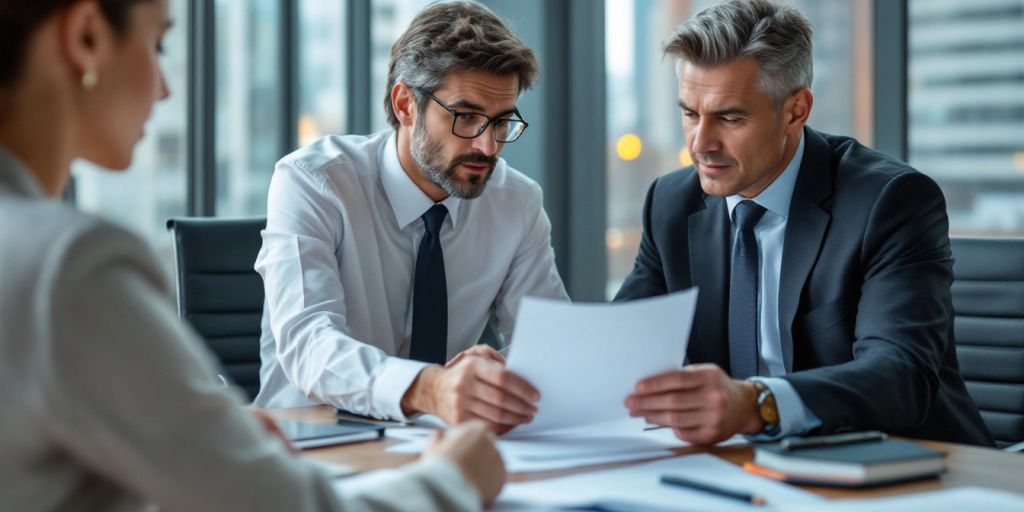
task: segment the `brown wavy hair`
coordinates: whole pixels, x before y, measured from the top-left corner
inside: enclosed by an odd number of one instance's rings
[[[484,6],[473,2],[458,1],[442,3],[434,3],[415,17],[406,31],[392,47],[384,101],[385,112],[389,124],[397,129],[399,123],[391,105],[390,92],[399,80],[414,88],[432,92],[441,86],[448,73],[463,71],[484,71],[497,75],[513,74],[518,76],[520,92],[531,88],[539,72],[539,66],[534,53],[512,32],[501,18]],[[421,111],[426,98],[417,94],[417,106]]]

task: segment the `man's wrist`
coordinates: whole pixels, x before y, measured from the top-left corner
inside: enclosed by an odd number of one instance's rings
[[[400,403],[403,414],[407,415],[419,412],[432,413],[437,409],[434,405],[434,389],[437,378],[443,370],[440,366],[434,365],[424,367],[419,373],[403,396]]]
[[[744,380],[740,382],[743,392],[741,410],[746,418],[743,424],[745,428],[741,429],[742,434],[752,435],[760,433],[766,425],[758,412],[758,398],[761,390],[751,381]]]

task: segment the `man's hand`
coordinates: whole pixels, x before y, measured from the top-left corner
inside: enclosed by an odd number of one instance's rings
[[[465,357],[474,355],[489,359],[490,359],[503,365],[505,364],[505,357],[502,353],[487,345],[479,344],[461,352],[445,364],[445,368],[449,368],[455,365]]]
[[[479,349],[474,348],[459,355],[445,368],[434,366],[427,367],[419,374],[403,398],[401,405],[405,412],[419,411],[438,415],[446,424],[455,425],[474,419],[483,420],[491,432],[500,435],[517,426],[532,421],[540,393],[524,379],[505,369],[504,364],[495,359],[494,355],[502,356],[492,349]]]
[[[423,458],[442,457],[451,460],[460,470],[467,481],[480,493],[484,507],[489,506],[496,498],[505,482],[506,470],[500,455],[495,447],[493,437],[486,429],[486,425],[481,422],[474,421],[450,431],[437,430],[423,454]]]
[[[752,382],[731,379],[721,368],[713,364],[696,364],[677,370],[645,378],[637,383],[634,393],[626,397],[625,404],[633,417],[644,417],[648,422],[672,428],[678,438],[699,445],[710,445],[727,439],[738,433],[752,434],[760,431],[764,426],[756,410],[757,391]]]

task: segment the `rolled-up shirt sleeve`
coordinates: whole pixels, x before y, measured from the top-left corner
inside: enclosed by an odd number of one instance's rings
[[[302,162],[285,160],[279,163],[273,176],[268,199],[267,226],[263,233],[263,245],[254,267],[264,280],[271,331],[276,342],[276,357],[286,377],[307,397],[356,413],[380,418],[405,419],[400,406],[402,396],[426,364],[389,356],[384,351],[352,337],[347,322],[345,291],[340,275],[337,248],[341,245],[348,224],[347,215],[341,204],[326,197],[324,171],[304,168]]]

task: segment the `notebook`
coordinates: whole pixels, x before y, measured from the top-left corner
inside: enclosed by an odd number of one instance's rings
[[[372,424],[347,420],[339,420],[335,423],[311,423],[281,420],[277,424],[294,446],[302,449],[341,444],[380,439],[384,437],[385,427]]]
[[[882,440],[869,442],[789,450],[785,450],[777,444],[757,446],[753,462],[747,469],[753,472],[788,482],[849,487],[867,486],[898,482],[934,476],[945,472],[945,454],[905,440]]]

